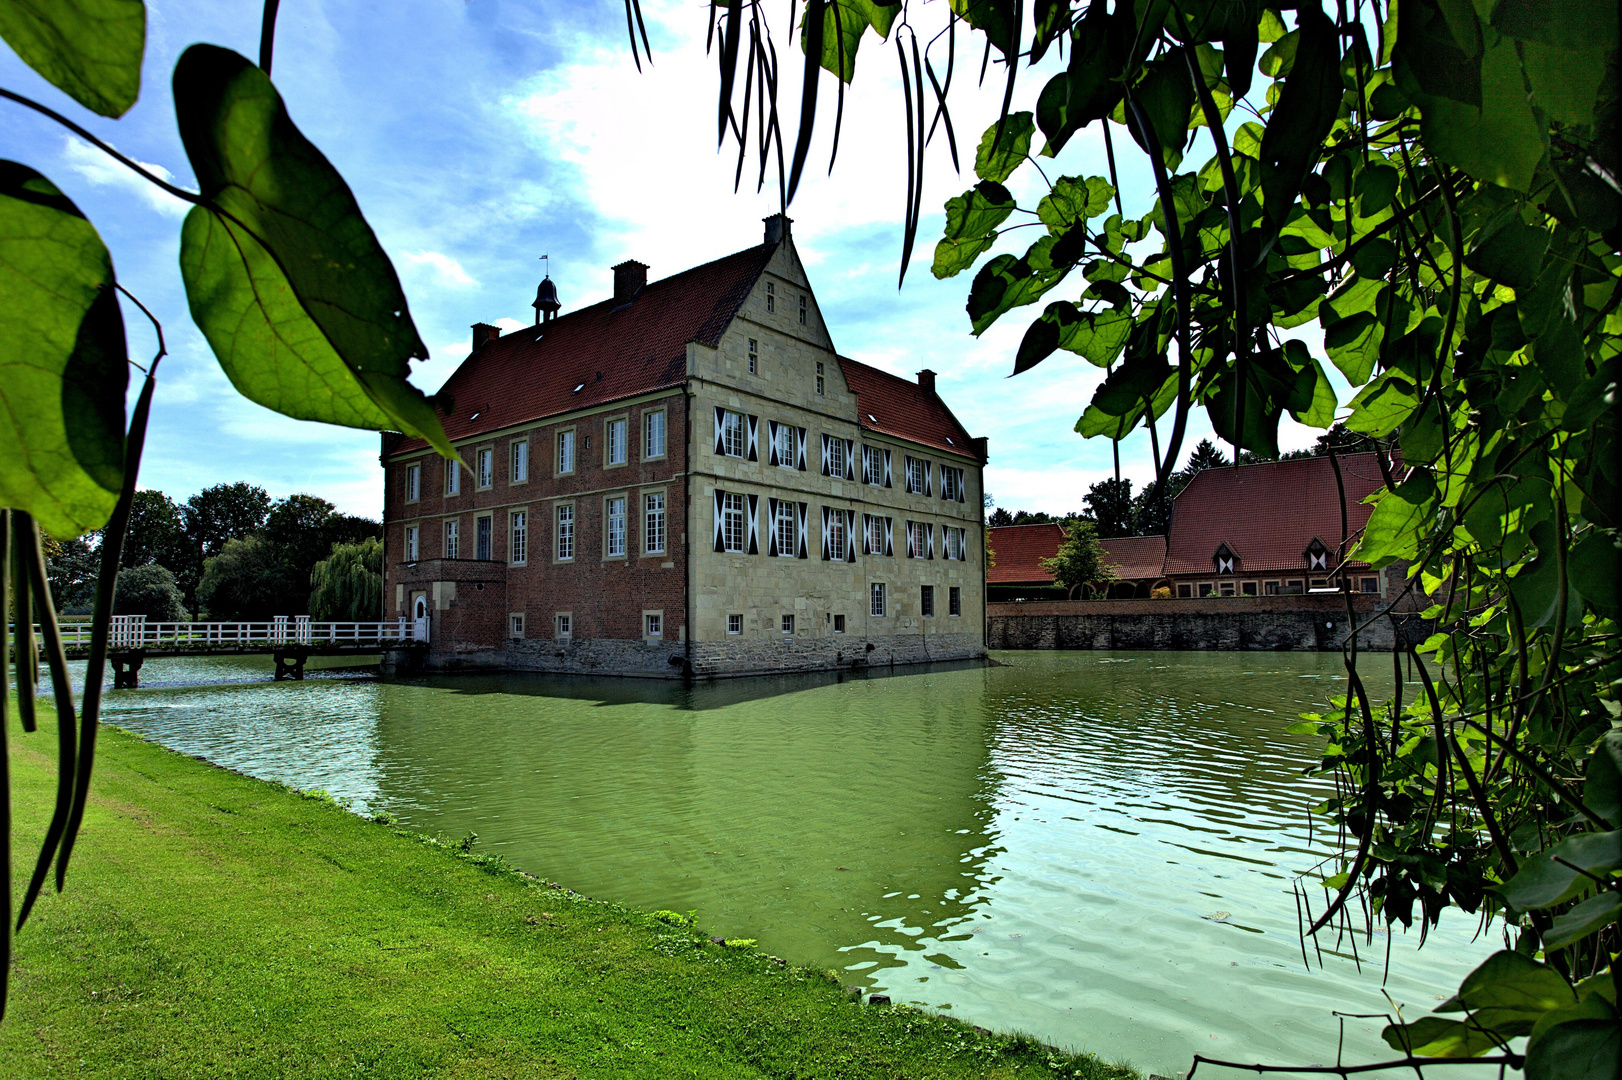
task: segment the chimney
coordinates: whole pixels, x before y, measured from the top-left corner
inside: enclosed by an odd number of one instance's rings
[[[474,323],[472,327],[472,349],[476,352],[488,342],[500,337],[501,331],[498,327],[483,323]]]
[[[979,437],[970,439],[971,448],[982,463],[986,463],[989,459],[988,448],[988,439],[985,437]]]
[[[790,235],[790,227],[793,220],[780,213],[763,219],[764,223],[764,244],[773,245],[786,238]]]
[[[633,260],[628,260],[613,267],[614,279],[614,302],[621,304],[630,301],[647,283],[647,265]]]
[[[919,386],[928,394],[934,395],[936,391],[935,384],[936,373],[929,369],[925,369],[916,373]]]

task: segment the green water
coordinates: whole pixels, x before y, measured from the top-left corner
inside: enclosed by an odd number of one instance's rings
[[[790,677],[684,686],[636,681],[476,675],[392,683],[336,676],[276,684],[257,660],[149,661],[142,690],[111,694],[108,720],[241,771],[351,798],[359,808],[390,810],[412,827],[478,839],[519,866],[592,895],[648,908],[695,909],[708,932],[759,939],[760,948],[785,958],[843,969],[846,979],[994,1028],[1013,1028],[1160,1072],[1185,1071],[1191,1054],[1300,1063],[1332,1061],[1340,1023],[1330,1012],[1381,1013],[1386,936],[1347,943],[1304,964],[1289,881],[1324,849],[1307,835],[1305,808],[1323,798],[1325,785],[1302,777],[1320,742],[1283,729],[1340,690],[1338,656],[1305,654],[996,653],[995,663],[855,677]],[[1468,941],[1475,922],[1454,912],[1419,953],[1416,933],[1393,942],[1384,989],[1413,1016],[1442,999],[1493,944]],[[1345,1058],[1365,1061],[1383,1052],[1376,1021],[1347,1021]]]

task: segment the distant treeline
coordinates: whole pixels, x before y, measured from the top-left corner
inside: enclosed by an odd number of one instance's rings
[[[275,501],[260,487],[242,482],[209,487],[179,504],[157,489],[135,493],[115,598],[116,614],[144,614],[156,622],[189,618],[258,619],[306,613],[329,619],[379,619],[381,594],[382,525],[374,519],[338,513],[332,503],[311,494],[295,494]],[[99,531],[49,546],[48,572],[58,611],[78,615],[90,611],[101,560]]]
[[[1170,527],[1172,502],[1201,470],[1226,466],[1232,463],[1225,453],[1209,440],[1202,440],[1192,452],[1185,467],[1170,476],[1164,496],[1150,502],[1148,488],[1134,496],[1131,479],[1108,479],[1091,485],[1083,501],[1087,509],[1062,515],[995,508],[986,519],[990,527],[1081,521],[1093,522],[1099,538],[1166,534]],[[1247,451],[1240,454],[1239,464],[1253,464],[1276,460],[1297,460],[1327,455],[1331,446],[1338,455],[1374,450],[1375,442],[1338,424],[1318,439],[1313,448],[1289,452],[1277,458],[1264,458]]]

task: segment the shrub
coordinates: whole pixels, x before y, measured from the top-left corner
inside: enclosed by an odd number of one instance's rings
[[[168,569],[156,563],[120,570],[114,592],[114,613],[118,615],[143,615],[153,622],[173,622],[187,619],[183,598],[174,574]]]

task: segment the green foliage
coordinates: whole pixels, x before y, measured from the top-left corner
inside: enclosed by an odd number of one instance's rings
[[[197,602],[209,618],[228,620],[261,620],[292,613],[286,599],[296,589],[270,543],[259,535],[228,541],[217,555],[207,559],[197,593]]]
[[[148,564],[122,570],[119,575],[114,595],[113,612],[117,615],[143,615],[153,622],[180,622],[187,617],[182,595],[173,573],[162,565]]]
[[[145,7],[141,0],[7,0],[0,4],[0,35],[30,67],[85,107],[106,117],[121,117],[138,98],[145,39]]]
[[[363,621],[379,618],[383,609],[383,545],[380,537],[369,537],[357,543],[333,545],[329,558],[315,564],[311,573],[310,614],[318,620]]]
[[[64,540],[105,524],[117,500],[123,475],[124,391],[127,381],[122,318],[115,295],[111,258],[95,229],[51,182],[27,166],[0,160],[0,505],[30,512],[49,534]]]
[[[1053,575],[1055,585],[1065,588],[1073,598],[1078,593],[1091,594],[1115,579],[1107,555],[1100,542],[1096,525],[1092,521],[1076,519],[1069,522],[1066,528],[1066,538],[1053,558],[1040,560],[1041,566]]]

